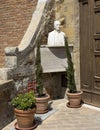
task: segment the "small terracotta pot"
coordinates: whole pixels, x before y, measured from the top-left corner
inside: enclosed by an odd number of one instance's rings
[[[34,108],[30,110],[25,111],[21,110],[15,108],[14,111],[16,116],[17,122],[19,128],[29,128],[33,126],[34,124],[34,119],[35,121],[34,117],[36,110],[36,108]]]
[[[46,94],[46,96],[42,97],[36,97],[36,113],[39,114],[43,114],[47,112],[48,112],[48,102],[50,99],[50,95]]]
[[[82,103],[81,105],[82,96],[83,92],[81,91],[79,91],[75,93],[71,93],[67,92],[67,96],[69,101],[67,104],[67,106],[73,108],[77,108],[81,107]]]

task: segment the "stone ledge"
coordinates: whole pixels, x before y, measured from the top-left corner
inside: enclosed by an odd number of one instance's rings
[[[56,46],[57,45],[52,46],[48,45],[41,45],[41,48],[64,48],[66,46],[60,46],[62,45]],[[73,48],[73,44],[69,44],[67,45],[71,48]]]
[[[13,82],[13,80],[0,80],[0,87],[5,84]]]

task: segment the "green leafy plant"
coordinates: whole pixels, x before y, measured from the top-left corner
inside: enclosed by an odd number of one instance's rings
[[[43,90],[43,71],[41,63],[41,57],[40,50],[40,46],[39,42],[37,42],[37,46],[36,55],[35,64],[35,68],[36,82],[36,87],[38,94],[39,98],[40,97],[44,95]]]
[[[20,110],[28,110],[33,108],[37,106],[35,106],[36,100],[34,94],[34,92],[32,91],[24,93],[21,94],[18,94],[17,97],[13,98],[11,102],[14,107],[15,108],[16,108]]]
[[[67,81],[67,87],[69,88],[69,92],[72,93],[76,93],[77,92],[76,87],[74,73],[74,69],[73,65],[72,58],[68,45],[68,42],[66,36],[65,38],[65,46],[66,54],[67,58],[68,68],[66,68],[66,73],[67,77],[66,75]]]

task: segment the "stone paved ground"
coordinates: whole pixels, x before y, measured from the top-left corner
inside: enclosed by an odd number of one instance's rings
[[[100,130],[100,108],[97,109],[97,110],[92,107],[88,108],[90,107],[88,105],[84,105],[80,108],[75,108],[77,109],[71,108],[66,107],[66,104],[67,100],[65,99],[60,99],[62,100],[57,100],[53,101],[52,106],[55,109],[57,109],[57,111],[44,120],[37,128],[34,129],[39,130]],[[16,121],[15,119],[13,122],[1,130],[14,130],[11,128],[14,128],[14,124]]]

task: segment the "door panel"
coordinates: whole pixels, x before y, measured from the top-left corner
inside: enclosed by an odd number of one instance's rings
[[[82,24],[81,29],[81,34],[84,34],[82,38],[81,36],[82,45],[80,49],[81,49],[81,54],[82,58],[81,56],[82,61],[81,63],[82,69],[84,66],[84,71],[81,71],[82,81],[82,88],[88,90],[90,90],[91,86],[89,83],[90,79],[91,81],[90,77],[91,73],[90,75],[90,64],[89,60],[90,56],[89,50],[90,52],[89,47],[90,49],[89,45],[90,47],[89,40],[89,31],[88,33],[89,27],[89,16],[88,18],[89,14],[89,10],[88,3],[87,1],[83,1],[82,9],[83,11],[82,16],[84,17],[81,17],[81,26]],[[87,55],[84,55],[85,54]]]
[[[100,0],[95,0],[95,4],[96,6],[100,6]]]
[[[92,40],[93,42],[93,51],[94,49],[93,58],[93,64],[94,62],[93,69],[93,78],[94,76],[92,90],[93,91],[92,98],[92,104],[97,105],[95,106],[100,106],[100,0],[92,0],[93,2],[93,6],[92,10],[93,12],[92,17],[93,15],[92,19],[93,17],[92,24],[93,28],[92,32],[93,36]],[[95,34],[95,38],[94,36]]]
[[[93,105],[98,106],[100,107],[100,0],[80,0],[80,55],[81,71],[80,69],[81,75],[81,87],[84,93],[83,97],[85,102]]]

